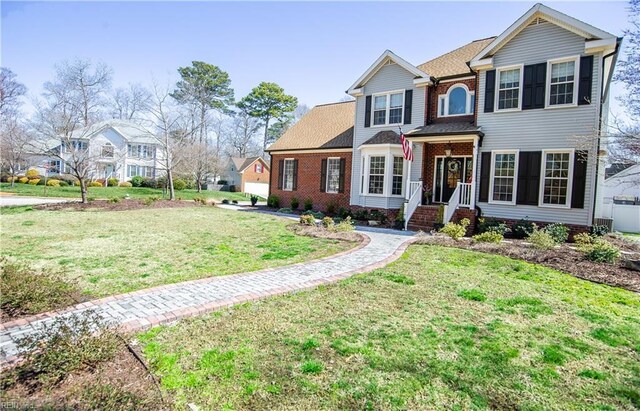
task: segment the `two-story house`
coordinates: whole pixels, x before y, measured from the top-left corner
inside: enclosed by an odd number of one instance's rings
[[[480,215],[510,221],[526,218],[540,223],[559,222],[582,228],[592,225],[598,172],[598,137],[606,110],[610,82],[620,41],[617,37],[538,3],[499,36],[475,41],[416,67],[390,51],[385,51],[346,92],[355,97],[353,122],[338,121],[339,127],[328,126],[338,105],[324,105],[316,108],[301,120],[304,130],[292,129],[270,148],[274,154],[289,152],[289,158],[272,157],[281,164],[272,174],[271,192],[288,198],[304,191],[304,196],[315,196],[314,207],[322,210],[330,201],[343,204],[348,193],[350,208],[378,209],[393,217],[402,206],[409,228],[430,229],[444,204],[444,222],[468,216],[473,222]],[[294,145],[303,146],[313,157],[302,170]],[[352,144],[342,140],[343,147],[335,148],[325,145],[347,129]],[[344,188],[327,197],[328,177],[335,175]],[[403,153],[400,132],[412,143],[413,160],[408,162]],[[349,152],[351,159],[344,158],[344,174],[334,157],[345,157]],[[340,156],[331,152],[340,149]]]

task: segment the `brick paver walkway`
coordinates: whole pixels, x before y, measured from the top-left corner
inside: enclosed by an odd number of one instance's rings
[[[101,317],[123,325],[126,329],[134,330],[173,321],[177,319],[201,314],[238,303],[310,288],[344,279],[357,273],[369,271],[381,267],[398,258],[412,239],[411,235],[386,230],[364,229],[358,231],[368,239],[360,246],[353,250],[319,260],[255,272],[208,278],[152,288],[84,303],[58,312],[41,314],[0,325],[0,365],[17,360],[18,353],[15,340],[53,321],[53,318],[94,309]]]

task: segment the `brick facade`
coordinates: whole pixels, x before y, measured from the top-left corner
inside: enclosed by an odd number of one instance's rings
[[[242,174],[241,192],[245,192],[245,183],[269,183],[270,179],[270,173],[268,164],[261,159],[258,160],[245,169]],[[256,165],[259,161],[263,165],[262,173],[256,172]]]
[[[436,221],[440,205],[429,205],[427,206],[419,206],[414,213],[408,225],[409,230],[420,230],[428,232],[434,229],[434,225]],[[466,235],[469,236],[474,233],[477,221],[476,211],[466,208],[460,208],[455,211],[451,221],[458,223],[462,218],[467,218],[471,221],[467,228]]]
[[[349,208],[350,196],[352,151],[334,152],[299,154],[273,154],[271,160],[271,166],[270,194],[278,197],[280,201],[280,207],[290,207],[292,198],[298,198],[301,209],[307,199],[311,199],[313,203],[313,210],[325,212],[330,204],[336,210],[341,207]],[[320,191],[321,173],[321,160],[334,157],[345,158],[344,191],[341,193],[328,193]],[[295,191],[286,191],[278,188],[278,181],[283,177],[279,175],[278,163],[283,159],[298,159],[297,187]]]
[[[433,189],[433,183],[435,162],[435,156],[445,156],[445,151],[450,144],[452,157],[461,156],[473,156],[473,142],[463,142],[461,143],[424,143],[423,150],[423,168],[422,177],[424,186],[431,190]]]
[[[426,97],[428,104],[426,104],[426,112],[425,125],[442,122],[460,122],[467,121],[471,123],[475,123],[475,114],[466,116],[438,117],[438,100],[440,95],[445,95],[452,86],[459,84],[464,84],[471,91],[476,91],[476,78],[472,79],[468,79],[456,81],[450,81],[442,83],[438,83],[435,87],[427,87],[426,93]],[[477,113],[477,90],[476,92],[476,106],[473,113]]]

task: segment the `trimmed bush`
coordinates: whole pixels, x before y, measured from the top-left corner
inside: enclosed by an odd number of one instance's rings
[[[39,174],[37,170],[35,169],[29,169],[24,175],[30,179],[34,178],[39,177]]]
[[[43,178],[39,179],[37,184],[35,184],[39,186],[43,186],[45,185],[45,181],[47,181]]]
[[[34,179],[30,179],[28,182],[29,185],[34,185],[34,186],[38,184],[40,181],[40,179],[36,179],[38,178]]]
[[[612,244],[607,241],[602,239],[597,239],[599,240],[594,241],[592,245],[585,248],[585,259],[595,262],[609,263],[613,264],[620,255],[619,249]]]
[[[338,210],[338,217],[345,219],[352,216],[352,213],[350,209],[342,207],[341,206]]]
[[[254,207],[257,203],[259,199],[259,197],[255,195],[251,195],[250,199],[252,207],[253,205]]]
[[[70,185],[67,181],[61,180],[59,182],[59,186],[62,187],[68,187]]]
[[[569,230],[564,224],[558,223],[554,223],[546,226],[543,230],[548,233],[554,240],[558,244],[564,243],[568,240],[569,234]]]
[[[186,187],[186,183],[184,180],[180,179],[174,179],[173,181],[174,189],[180,191],[184,190]]]
[[[494,218],[479,218],[478,221],[478,232],[481,234],[487,232],[497,232],[503,236],[511,231],[509,227],[503,222],[498,221]]]
[[[324,217],[322,220],[322,224],[324,227],[329,229],[330,228],[334,226],[335,224],[334,220],[330,217]]]
[[[58,180],[52,179],[48,179],[46,185],[49,186],[56,187],[60,187],[60,183],[62,183]]]
[[[279,213],[290,214],[294,212],[290,209],[292,208],[281,208],[278,211]]]
[[[142,185],[145,179],[141,176],[135,176],[131,178],[131,183],[133,187],[142,187]]]
[[[584,246],[591,245],[593,242],[593,237],[590,235],[586,233],[581,233],[574,235],[573,240],[578,246]]]
[[[497,231],[493,231],[490,228],[489,230],[473,236],[473,240],[477,242],[499,243],[504,239],[503,234]]]
[[[217,184],[220,185],[227,185],[227,180],[218,180]]]
[[[323,219],[325,216],[325,214],[321,212],[316,212],[309,210],[302,213],[304,215],[310,215],[314,216],[317,219]]]
[[[310,214],[305,214],[307,215],[301,215],[299,220],[300,224],[310,226],[314,226],[315,224],[315,218],[314,216]]]
[[[336,204],[333,202],[329,202],[331,203],[328,203],[325,210],[327,214],[331,214],[331,215],[335,214],[336,208]]]
[[[18,180],[19,183],[26,184],[29,182],[29,178],[27,177],[20,177]]]
[[[369,219],[369,214],[368,210],[364,209],[361,209],[354,212],[353,213],[353,217],[355,220],[364,221]]]
[[[280,202],[280,200],[278,196],[273,195],[269,195],[267,199],[267,206],[273,208],[279,208]]]
[[[101,182],[97,181],[92,181],[87,184],[87,187],[103,187],[103,184]]]
[[[311,211],[313,208],[313,203],[311,199],[306,199],[304,203],[304,210],[307,211]]]
[[[228,204],[230,203],[229,199],[226,199],[226,198],[222,200],[222,204]]]
[[[592,225],[589,229],[589,233],[590,235],[600,237],[606,235],[609,231],[608,227],[603,225]]]
[[[109,178],[107,181],[107,186],[112,187],[118,186],[119,180],[116,178]]]
[[[536,227],[534,223],[526,219],[521,219],[513,224],[511,228],[512,233],[514,238],[521,239],[527,238],[529,235],[535,231]]]
[[[348,216],[337,224],[334,225],[329,228],[331,231],[338,232],[343,232],[354,231],[355,227],[351,219],[352,218]]]
[[[133,186],[131,182],[121,182],[120,184],[119,182],[119,187],[124,187],[129,188]]]
[[[372,210],[369,215],[369,219],[377,221],[381,223],[381,224],[385,224],[387,219],[387,218],[386,214],[378,210]]]
[[[527,241],[531,243],[535,248],[542,249],[550,249],[555,247],[556,243],[554,239],[549,233],[544,230],[539,230],[534,226],[534,231],[527,236]]]
[[[442,228],[438,231],[447,235],[451,238],[457,241],[465,235],[467,226],[470,224],[470,220],[464,217],[459,223],[455,223],[451,222],[448,223]]]
[[[293,197],[290,202],[290,206],[292,210],[297,210],[299,206],[299,200],[295,197]]]

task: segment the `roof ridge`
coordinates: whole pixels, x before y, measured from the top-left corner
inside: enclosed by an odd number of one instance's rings
[[[343,101],[328,103],[319,104],[314,106],[314,108],[316,107],[320,107],[325,106],[342,104],[347,103],[354,103],[356,102],[355,98],[354,100]]]
[[[463,45],[455,49],[440,55],[422,63],[418,65],[418,67],[429,63],[433,61],[444,57],[456,52],[457,51],[464,48],[469,46],[469,45],[477,42],[484,41],[491,39],[494,39],[498,36],[493,36],[491,37],[486,37],[488,38],[474,40]]]

